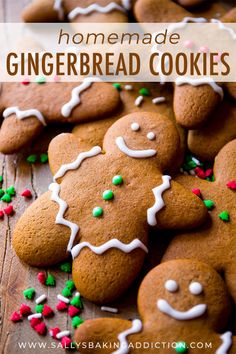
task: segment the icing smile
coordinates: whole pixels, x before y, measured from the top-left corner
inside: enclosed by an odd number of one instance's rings
[[[157,302],[157,306],[160,311],[165,314],[177,320],[189,320],[197,318],[201,316],[206,312],[207,306],[206,304],[201,304],[197,305],[186,311],[178,311],[173,308],[167,301],[163,299],[159,299]]]
[[[119,150],[125,154],[130,157],[137,158],[145,158],[152,157],[156,155],[157,151],[152,149],[140,150],[135,150],[128,148],[125,141],[123,137],[122,138],[121,136],[116,138],[116,145],[118,146]]]

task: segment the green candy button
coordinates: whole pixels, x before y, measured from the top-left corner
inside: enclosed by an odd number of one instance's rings
[[[150,94],[150,93],[149,89],[145,88],[141,88],[139,91],[139,94],[145,96],[149,96]]]
[[[175,351],[178,353],[186,353],[188,349],[187,346],[187,344],[185,342],[181,341],[182,342],[177,342],[176,345]]]
[[[110,200],[112,200],[114,198],[114,194],[112,190],[105,190],[103,193],[103,199],[107,201]]]
[[[94,217],[99,217],[103,215],[103,209],[100,207],[96,207],[94,208],[92,213]]]
[[[226,211],[221,212],[219,215],[218,215],[221,220],[227,222],[230,220],[230,217],[228,212]]]
[[[117,186],[117,185],[121,185],[123,183],[123,179],[121,175],[117,175],[113,177],[112,182],[113,184]]]

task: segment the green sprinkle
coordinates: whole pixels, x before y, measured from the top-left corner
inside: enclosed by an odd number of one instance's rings
[[[36,304],[35,311],[37,313],[42,313],[43,311],[44,305],[40,304],[38,304],[37,306]]]
[[[226,222],[228,222],[230,219],[229,213],[226,211],[221,212],[219,215],[218,215],[220,219]]]
[[[44,76],[40,76],[42,77],[38,77],[36,80],[36,83],[40,84],[44,84],[46,82],[46,78]]]
[[[7,193],[5,193],[1,198],[1,200],[7,203],[10,203],[12,199],[11,200],[11,196]]]
[[[73,280],[69,280],[67,281],[66,282],[66,287],[72,291],[75,289],[75,285]]]
[[[114,87],[119,91],[123,90],[122,89],[121,84],[119,83],[113,83],[113,87]]]
[[[37,161],[37,155],[35,154],[31,154],[33,155],[29,155],[27,158],[27,162],[33,164]]]
[[[47,153],[44,153],[40,154],[40,161],[43,165],[44,164],[48,162],[48,154]]]
[[[117,175],[113,177],[112,182],[113,184],[117,186],[117,185],[121,185],[123,183],[123,179],[121,175]]]
[[[25,290],[24,289],[23,294],[26,299],[31,299],[29,300],[33,299],[33,298],[35,294],[35,289],[33,288],[29,288]]]
[[[3,177],[4,176],[0,175],[0,183],[4,182],[3,181]]]
[[[70,304],[78,308],[83,309],[83,304],[81,300],[80,296],[75,296],[70,302]]]
[[[74,318],[73,316],[72,323],[73,328],[77,328],[78,327],[83,323],[84,323],[84,320],[79,317],[80,316],[75,316]]]
[[[103,193],[103,199],[106,200],[110,200],[114,198],[114,194],[112,190],[105,190]]]
[[[55,277],[53,275],[49,274],[47,277],[45,284],[48,286],[55,286],[56,284]]]
[[[211,210],[215,205],[213,201],[209,200],[205,200],[203,201],[208,210]]]
[[[0,189],[0,199],[5,193],[3,189],[2,189]]]
[[[212,175],[211,180],[213,183],[215,181],[215,177],[216,176]]]
[[[103,215],[103,209],[100,207],[95,207],[92,212],[93,216],[95,217],[99,217]]]
[[[66,287],[62,290],[62,295],[66,297],[71,297],[72,295],[72,293],[70,289]]]
[[[15,194],[15,190],[14,186],[9,186],[11,187],[7,188],[6,193],[10,195],[10,196],[14,196]]]
[[[188,349],[187,346],[188,345],[184,342],[177,342],[176,345],[175,351],[178,353],[186,353]]]
[[[142,88],[139,90],[139,94],[145,96],[150,96],[150,90],[146,88]]]
[[[66,273],[71,273],[72,267],[71,268],[71,263],[69,262],[64,262],[66,263],[62,263],[60,266],[61,271],[65,272]]]

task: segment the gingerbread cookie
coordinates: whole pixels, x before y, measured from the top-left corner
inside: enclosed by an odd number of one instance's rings
[[[53,182],[49,187],[49,191],[36,200],[26,211],[18,222],[14,232],[13,246],[20,259],[33,266],[45,266],[59,262],[67,257],[67,251],[71,252],[73,259],[73,279],[80,294],[94,302],[102,303],[110,301],[120,296],[130,285],[139,273],[148,250],[148,227],[178,229],[197,227],[204,221],[207,215],[207,210],[199,198],[171,180],[170,176],[162,174],[175,166],[180,144],[180,139],[174,124],[168,118],[157,113],[145,112],[136,112],[120,119],[113,124],[106,133],[102,149],[96,146],[88,151],[80,152],[80,144],[73,134],[63,134],[57,137],[58,144],[48,151],[51,170],[56,171]],[[64,164],[64,158],[68,153],[71,157],[71,162]]]
[[[92,319],[84,322],[75,332],[75,339],[80,353],[122,354],[131,353],[138,354],[153,353],[169,354],[174,353],[203,354],[226,354],[235,353],[236,341],[231,332],[224,332],[230,313],[230,299],[224,283],[220,276],[208,265],[195,260],[188,260],[184,259],[171,261],[162,264],[150,271],[141,284],[138,295],[138,309],[142,320],[136,319],[131,321],[119,319],[105,318]],[[102,343],[107,343],[106,348]]]
[[[132,4],[132,0],[100,0],[96,1],[90,0],[36,0],[27,6],[22,14],[23,21],[28,22],[52,22],[65,20],[67,18],[71,22],[111,22],[117,23],[122,22],[128,22],[128,12],[131,8]]]
[[[219,272],[223,274],[229,290],[235,302],[236,302],[235,262],[234,254],[236,245],[235,237],[236,223],[235,225],[236,215],[235,205],[236,199],[236,139],[225,145],[215,159],[214,171],[215,181],[211,182],[190,176],[179,176],[176,180],[190,190],[199,189],[202,197],[209,209],[209,216],[208,221],[202,227],[190,232],[178,234],[173,240],[168,248],[164,257],[164,261],[175,258],[195,258],[206,262],[210,264]]]
[[[111,87],[108,83],[94,82],[95,79],[88,78],[82,83],[43,83],[45,84],[31,83],[27,86],[20,83],[7,83],[3,84],[0,98],[0,111],[5,119],[3,121],[0,132],[0,151],[7,154],[16,152],[29,143],[40,133],[47,124],[52,123],[76,123],[91,120],[105,118],[119,110],[120,102],[119,94],[115,88]]]

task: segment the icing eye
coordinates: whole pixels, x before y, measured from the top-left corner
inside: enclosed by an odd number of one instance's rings
[[[147,134],[147,138],[150,140],[154,140],[156,138],[156,134],[152,132],[150,132]]]
[[[138,131],[140,128],[139,124],[135,122],[131,124],[131,130],[134,131]]]
[[[172,280],[167,280],[165,283],[165,289],[169,291],[170,292],[176,292],[178,289],[178,285],[176,281]]]
[[[203,289],[202,285],[200,283],[196,282],[192,282],[189,286],[189,290],[191,294],[196,295],[198,295],[202,293]]]

